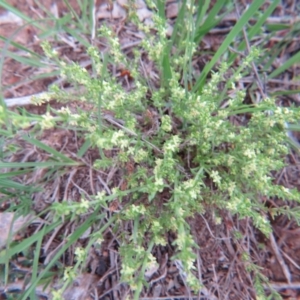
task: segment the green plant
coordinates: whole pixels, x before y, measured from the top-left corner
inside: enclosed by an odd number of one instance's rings
[[[138,21],[133,8],[128,8],[131,19],[146,36],[141,45],[140,51],[134,51],[134,57],[128,57],[122,52],[118,39],[108,26],[102,26],[98,35],[105,38],[110,50],[107,56],[101,57],[97,48],[90,45],[87,50],[92,62],[93,76],[77,63],[64,62],[48,42],[42,44],[49,64],[56,65],[60,74],[77,92],[77,99],[93,106],[92,110],[71,112],[68,106],[69,95],[52,85],[47,97],[34,99],[39,105],[53,98],[67,105],[59,110],[52,109],[41,117],[9,113],[15,133],[30,122],[32,118],[39,121],[33,128],[36,132],[55,127],[75,128],[86,141],[78,157],[90,148],[98,148],[100,159],[94,162],[93,169],[105,170],[111,166],[123,169],[124,183],[122,187],[110,186],[111,193],[100,192],[96,195],[88,195],[88,201],[83,195],[80,203],[56,203],[48,208],[55,221],[76,220],[83,214],[89,214],[88,219],[78,229],[47,267],[45,271],[36,278],[37,282],[69,245],[77,239],[89,226],[105,216],[96,217],[96,212],[109,207],[114,200],[118,200],[122,209],[115,211],[109,222],[116,225],[129,220],[132,224],[132,230],[121,235],[120,254],[122,258],[122,280],[130,285],[137,299],[146,282],[144,276],[146,269],[155,264],[155,259],[151,253],[154,245],[165,245],[167,232],[176,233],[174,244],[177,253],[172,259],[179,261],[187,284],[195,291],[200,287],[194,272],[195,250],[198,246],[193,239],[187,219],[211,209],[217,215],[223,208],[239,218],[251,218],[255,227],[268,236],[271,231],[268,216],[269,210],[264,204],[263,197],[274,197],[298,201],[300,193],[272,183],[271,171],[279,170],[284,166],[283,158],[289,151],[286,133],[286,124],[292,124],[300,118],[300,111],[295,107],[278,107],[273,98],[268,97],[257,103],[245,101],[246,91],[238,87],[238,81],[251,71],[251,63],[256,62],[265,53],[259,48],[253,48],[238,66],[230,66],[223,54],[238,33],[238,26],[245,24],[260,6],[259,1],[254,1],[251,7],[224,42],[192,88],[194,73],[192,66],[192,58],[198,50],[197,44],[205,33],[195,29],[206,11],[197,12],[193,3],[185,3],[179,13],[177,24],[185,19],[184,26],[173,34],[170,40],[166,37],[166,20],[162,14],[160,4],[150,3],[154,11],[153,21],[157,34],[150,33],[149,28]],[[128,69],[134,82],[129,94],[108,70],[108,64]],[[147,58],[155,64],[160,80],[153,83],[150,77],[140,75],[138,63],[141,58],[142,48],[147,54]],[[25,137],[30,142],[42,148],[57,159],[57,167],[80,164],[72,159],[40,144],[36,139]],[[96,242],[104,230],[104,227],[89,240],[89,246]],[[21,167],[25,165],[1,163],[0,167]],[[288,213],[299,222],[300,215],[289,209]],[[272,215],[284,212],[273,208]],[[33,285],[24,297],[28,296],[33,289]],[[208,31],[212,24],[205,23]],[[27,166],[43,166],[39,163]],[[0,119],[5,120],[3,111]],[[83,262],[82,257],[76,268]],[[221,222],[220,218],[216,217],[216,222]],[[233,120],[238,121],[239,125],[234,124]],[[219,60],[217,67],[211,70]],[[172,45],[176,49],[174,55]],[[106,154],[115,152],[113,156]]]

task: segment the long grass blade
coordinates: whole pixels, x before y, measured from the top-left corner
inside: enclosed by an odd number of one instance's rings
[[[43,168],[55,167],[68,166],[77,166],[82,164],[74,161],[72,162],[62,162],[52,161],[48,161],[46,162],[26,162],[22,163],[16,162],[0,162],[0,169],[3,168],[30,168],[34,167]]]
[[[216,26],[226,14],[228,11],[220,16],[221,17],[217,17],[217,15],[221,10],[221,9],[225,7],[227,0],[218,0],[214,5],[207,16],[204,21],[203,21],[205,10],[207,9],[205,3],[204,5],[199,16],[196,21],[196,31],[195,35],[194,40],[197,44],[201,41],[202,37],[212,28]]]
[[[30,58],[23,56],[17,54],[8,50],[5,53],[5,55],[25,65],[27,65],[33,67],[41,68],[47,66],[43,63],[38,59],[34,58]]]
[[[26,52],[37,59],[42,59],[42,56],[33,51],[31,51],[31,50],[16,42],[12,41],[5,37],[1,35],[0,36],[0,40],[4,41],[5,42],[9,42],[11,45],[20,50]]]
[[[251,28],[248,33],[248,36],[249,40],[253,38],[255,36],[260,32],[263,25],[267,19],[273,12],[276,8],[280,2],[280,0],[273,0],[270,5],[263,14]],[[239,51],[242,51],[246,46],[246,42],[244,41],[242,41],[238,48]]]
[[[297,53],[289,59],[282,65],[271,73],[268,77],[271,78],[273,78],[277,76],[295,64],[299,63],[300,59],[300,51]]]
[[[19,171],[15,171],[7,173],[0,173],[0,180],[3,179],[8,179],[8,178],[16,176],[21,175],[28,173],[28,170],[17,170]]]
[[[90,140],[86,140],[80,148],[77,154],[78,157],[82,157],[90,147],[91,146],[91,142]]]
[[[34,252],[34,256],[32,268],[32,272],[31,281],[32,283],[36,282],[36,281],[38,274],[39,259],[41,255],[41,248],[43,239],[45,235],[45,227],[43,227],[40,234],[39,238],[37,241],[36,246]],[[30,296],[31,299],[35,299],[36,297],[34,290]]]
[[[1,0],[0,2],[0,6],[4,8],[4,9],[13,13],[14,14],[27,22],[33,22],[33,20],[26,15],[24,14],[14,7],[6,2],[7,1]]]
[[[0,264],[3,264],[16,254],[21,253],[25,250],[29,248],[32,244],[37,242],[41,237],[55,229],[58,225],[60,221],[58,221],[48,226],[46,226],[46,228],[44,232],[39,232],[20,242],[16,245],[12,247],[7,246],[6,250],[1,251],[0,254]]]
[[[32,188],[25,185],[21,184],[9,179],[0,179],[0,188],[3,188],[16,189],[24,191],[28,191],[32,190]]]
[[[236,37],[240,32],[242,29],[253,16],[257,11],[260,6],[264,3],[260,0],[254,0],[250,6],[246,11],[241,17],[236,24],[232,29],[223,42],[209,63],[206,65],[197,81],[196,82],[194,87],[193,88],[193,92],[194,92],[201,89],[205,81],[208,74],[214,66],[217,63],[221,56],[228,48],[231,43]]]
[[[96,208],[94,212],[82,225],[78,227],[76,231],[68,238],[66,243],[56,254],[46,267],[39,275],[35,282],[31,284],[31,285],[27,290],[22,297],[23,300],[26,300],[27,298],[31,293],[34,289],[38,283],[49,270],[58,260],[69,247],[76,242],[77,242],[78,238],[89,228],[94,221],[96,216],[98,213],[99,208],[100,207]]]
[[[24,135],[24,136],[21,137],[26,141],[39,148],[53,155],[54,158],[58,160],[60,159],[61,160],[68,163],[72,163],[76,164],[75,161],[74,161],[68,157],[57,151],[51,147],[50,147],[34,138],[30,138]]]

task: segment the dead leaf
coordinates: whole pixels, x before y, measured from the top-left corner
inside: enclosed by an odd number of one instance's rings
[[[145,8],[147,7],[146,3],[142,0],[136,0],[134,4],[134,7],[137,9]],[[128,1],[129,0],[117,0],[118,4],[124,8],[127,8],[129,6]]]
[[[147,8],[140,8],[142,9],[137,9],[137,14],[140,21],[142,22],[146,19],[151,18],[153,14],[152,11],[151,11]]]
[[[159,268],[159,265],[155,262],[153,262],[153,264],[152,262],[150,266],[149,264],[149,268],[148,266],[145,272],[145,276],[148,281],[153,275],[153,274],[157,272]]]
[[[173,26],[172,26],[169,24],[167,24],[167,36],[170,37],[172,35],[173,31]]]
[[[153,288],[153,297],[156,298],[160,296],[161,294],[162,289],[162,285],[158,283],[159,284],[156,284]]]
[[[99,279],[97,275],[90,274],[86,273],[79,275],[74,281],[73,285],[70,286],[63,294],[63,299],[66,300],[77,300],[86,299],[89,295],[89,290],[94,283]]]
[[[111,11],[107,4],[105,4],[100,6],[98,11],[97,15],[96,15],[98,19],[111,19],[109,18],[118,19],[125,19],[127,14],[126,15],[126,10],[117,3],[113,3],[113,6]]]
[[[0,213],[0,248],[6,245],[9,237],[10,235],[12,236],[12,240],[14,240],[16,233],[27,223],[28,223],[32,222],[35,217],[36,216],[30,215],[25,216],[27,217],[21,216],[15,218],[15,213],[11,212],[3,212],[5,213]]]
[[[175,2],[176,3],[171,3],[167,6],[166,11],[166,17],[169,18],[173,18],[177,17],[179,9],[179,4]]]
[[[15,24],[19,26],[23,25],[23,22],[21,18],[9,11],[8,11],[1,15],[0,16],[0,24]]]
[[[58,7],[56,3],[54,3],[56,2],[52,3],[50,10],[53,16],[57,19],[59,18],[59,16]]]

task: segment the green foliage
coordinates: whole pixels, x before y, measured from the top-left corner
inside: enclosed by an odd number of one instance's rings
[[[203,21],[207,30],[215,25],[204,22],[205,8],[194,18],[196,7],[190,3],[179,13],[185,21],[180,32],[174,33],[171,40],[177,46],[176,54],[172,55],[170,40],[166,37],[167,22],[153,3],[153,9],[158,12],[153,19],[157,34],[150,33],[149,28],[139,23],[132,9],[132,21],[147,35],[141,46],[161,74],[159,88],[149,84],[149,78],[144,78],[137,72],[140,55],[137,51],[133,60],[122,53],[118,39],[109,27],[102,26],[98,36],[105,37],[110,47],[109,62],[118,66],[129,66],[134,82],[134,89],[127,93],[120,83],[108,72],[104,71],[106,63],[95,47],[91,46],[86,50],[92,61],[94,76],[78,64],[64,62],[46,41],[42,44],[49,63],[56,64],[61,76],[79,91],[78,100],[94,104],[95,110],[71,113],[67,106],[38,118],[39,122],[34,126],[42,130],[58,126],[68,127],[72,126],[84,133],[87,143],[80,151],[80,156],[90,147],[98,148],[103,158],[94,162],[93,169],[106,169],[112,166],[123,168],[125,164],[131,162],[136,166],[134,173],[128,176],[126,190],[114,186],[111,195],[100,193],[91,197],[90,201],[83,198],[79,203],[57,203],[50,208],[55,222],[60,218],[76,219],[79,215],[88,213],[92,207],[107,207],[115,199],[127,203],[121,211],[115,213],[114,221],[133,221],[133,231],[124,233],[120,250],[122,258],[122,279],[131,285],[137,299],[145,282],[144,271],[156,262],[151,252],[154,245],[165,245],[167,232],[174,232],[177,237],[174,243],[178,253],[172,258],[181,262],[186,281],[195,292],[199,287],[194,271],[196,243],[193,239],[187,219],[208,209],[218,211],[224,209],[241,218],[251,218],[255,227],[266,235],[272,231],[267,215],[268,211],[261,200],[264,196],[299,201],[299,192],[272,184],[271,172],[283,168],[283,159],[289,150],[286,133],[286,125],[300,119],[300,109],[278,107],[273,98],[267,98],[260,102],[248,104],[244,101],[247,92],[238,88],[238,81],[248,73],[250,64],[262,57],[262,50],[254,47],[237,68],[231,67],[225,62],[218,64],[217,71],[210,72],[242,27],[253,15],[260,5],[258,1],[254,1],[251,7],[236,25],[196,82],[195,88],[189,88],[193,74],[191,61],[196,52],[198,42],[205,33],[195,27]],[[76,165],[75,161],[42,145],[35,138],[26,139],[33,144],[40,147],[57,158],[53,165]],[[69,96],[54,85],[47,97],[35,99],[36,103],[43,103],[52,98],[63,101]],[[17,129],[28,126],[31,118],[11,113],[11,124]],[[262,277],[257,276],[255,284],[260,296],[263,292]],[[93,221],[90,216],[76,235],[77,239]],[[106,157],[103,150],[115,150],[117,157]],[[295,60],[291,60],[281,69],[271,75],[281,72]],[[35,163],[23,164],[18,167],[37,167]],[[218,7],[212,12],[215,16],[218,12],[221,1],[217,1]],[[65,272],[65,278],[72,279],[72,272]],[[231,121],[235,118],[239,120],[239,127]],[[72,243],[68,242],[56,257]],[[273,215],[285,212],[274,209]],[[9,167],[8,163],[1,163],[0,167]],[[114,117],[108,116],[107,111],[113,112]],[[83,262],[82,256],[78,261]]]
[[[119,149],[119,165],[125,162],[132,161],[139,165],[140,175],[132,177],[128,182],[128,195],[132,194],[133,202],[128,208],[121,212],[121,219],[134,221],[136,230],[122,248],[120,253],[123,257],[123,278],[135,291],[143,275],[136,277],[140,270],[148,261],[143,242],[144,236],[148,233],[149,239],[157,244],[165,244],[164,235],[169,231],[177,232],[177,238],[174,244],[178,250],[176,257],[182,262],[190,283],[195,283],[192,271],[195,258],[193,250],[196,246],[190,233],[186,218],[204,210],[204,206],[226,209],[240,218],[251,217],[255,226],[267,235],[271,232],[269,221],[266,217],[267,210],[260,200],[263,196],[295,200],[299,199],[299,193],[272,184],[270,171],[279,170],[284,166],[282,159],[288,152],[285,125],[300,117],[299,109],[277,107],[274,99],[268,98],[257,104],[244,104],[245,92],[236,88],[238,81],[249,66],[260,54],[259,49],[253,49],[236,71],[231,67],[232,77],[225,79],[230,69],[224,62],[219,67],[219,71],[212,73],[211,79],[206,82],[200,94],[192,92],[181,86],[179,79],[182,67],[186,62],[184,57],[179,61],[174,57],[170,58],[171,77],[167,85],[163,85],[149,97],[146,95],[148,87],[143,81],[135,80],[135,89],[128,95],[114,78],[101,78],[101,61],[96,49],[91,47],[87,51],[91,55],[98,72],[98,78],[91,78],[85,69],[74,63],[70,65],[60,62],[61,73],[75,86],[84,86],[86,91],[80,98],[84,101],[95,99],[95,105],[100,105],[101,109],[113,111],[118,119],[122,117],[124,124],[118,128],[105,124],[105,119],[97,118],[97,111],[75,115],[65,110],[57,111],[58,115],[64,115],[65,125],[72,124],[85,131],[92,145],[101,149]],[[142,45],[159,68],[162,63],[161,58],[168,42],[163,32],[157,37],[149,36]],[[137,120],[137,115],[147,109],[152,109],[157,113],[160,125],[153,136],[146,136]],[[107,27],[100,32],[109,40],[113,54],[111,59],[118,63],[130,64],[126,57],[120,52],[119,44]],[[228,118],[251,112],[251,118],[239,126],[234,125]],[[160,200],[160,196],[163,191],[168,191],[169,197],[164,206],[158,211],[150,204]],[[146,196],[150,205],[146,210],[144,204],[134,204]],[[219,88],[223,83],[223,91],[231,90],[231,95],[226,98]],[[114,193],[115,197],[121,200],[123,192],[115,188]],[[54,56],[46,43],[44,49],[50,58]],[[162,20],[158,20],[158,25],[162,27]],[[60,98],[60,93],[56,92],[55,97]],[[227,104],[221,106],[225,99]],[[191,153],[189,158],[184,154]],[[155,153],[156,148],[160,154]]]

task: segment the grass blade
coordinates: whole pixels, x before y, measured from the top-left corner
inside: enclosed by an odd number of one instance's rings
[[[277,76],[292,66],[298,63],[299,63],[300,59],[300,51],[297,53],[289,59],[281,66],[272,72],[268,77],[269,79],[273,78]]]
[[[69,247],[76,242],[77,242],[78,238],[88,229],[95,220],[95,218],[98,213],[99,208],[100,207],[96,208],[93,214],[68,238],[66,243],[56,254],[46,267],[39,275],[35,282],[31,284],[31,285],[27,290],[23,296],[22,294],[22,299],[26,300],[27,298],[31,293],[34,289],[38,283],[44,276],[54,264]]]
[[[1,35],[0,36],[0,40],[2,40],[2,41],[10,43],[11,45],[20,50],[26,52],[32,56],[35,57],[40,60],[41,58],[42,60],[42,56],[29,49],[18,43],[13,41],[11,41],[7,38]]]
[[[251,39],[260,32],[263,25],[267,19],[273,12],[276,8],[280,2],[280,0],[274,0],[264,13],[253,26],[249,31],[248,36],[249,40]],[[245,41],[241,41],[243,42],[239,45],[238,50],[240,51],[244,50],[246,46],[246,42]]]
[[[46,228],[43,232],[41,231],[33,235],[14,246],[10,248],[9,249],[9,245],[7,245],[7,249],[0,252],[0,264],[4,264],[5,262],[10,260],[11,257],[18,253],[20,253],[27,249],[34,243],[38,241],[41,237],[53,230],[58,226],[59,222],[60,221],[58,221],[48,226],[46,226]]]
[[[45,64],[40,61],[42,60],[29,58],[26,57],[15,54],[15,53],[8,50],[6,51],[5,52],[5,56],[7,56],[25,65],[29,65],[27,66],[42,68],[46,66]]]
[[[14,14],[27,22],[33,22],[33,20],[26,15],[22,13],[17,9],[9,4],[3,0],[0,1],[0,6],[4,8],[4,9],[9,11],[13,13]]]
[[[25,185],[21,184],[9,179],[0,179],[0,185],[1,189],[2,187],[11,189],[11,188],[20,190],[24,191],[28,191],[32,190],[32,188]]]
[[[30,138],[24,135],[24,136],[21,137],[26,141],[39,148],[51,154],[52,154],[55,159],[59,159],[63,161],[68,163],[72,163],[76,164],[76,162],[68,157],[59,152],[43,143],[33,138]]]
[[[210,2],[209,0],[205,0],[203,6],[202,4],[202,8],[198,10],[199,13],[197,17],[196,25],[197,27],[201,24],[204,17],[209,7]],[[217,4],[217,3],[213,6],[215,7]]]
[[[48,161],[46,162],[26,162],[22,163],[18,162],[0,162],[0,169],[3,168],[27,168],[34,167],[45,168],[52,167],[71,166],[77,166],[81,164],[81,163],[73,161],[74,162],[60,162],[52,161]]]
[[[202,17],[202,12],[205,9],[204,6],[196,22],[196,27],[197,29],[195,34],[194,41],[198,44],[201,40],[204,35],[212,28],[216,26],[221,20],[225,14],[224,14],[218,18],[216,18],[217,15],[220,11],[226,4],[227,0],[218,0],[214,5],[205,19],[205,21],[201,24],[204,14]]]
[[[34,251],[34,257],[33,261],[32,272],[31,281],[32,283],[36,281],[38,273],[39,260],[41,253],[41,249],[43,238],[45,235],[45,227],[43,227],[40,232],[42,232],[41,233],[38,240],[37,241],[36,247]],[[34,290],[30,296],[31,299],[35,299],[36,296]]]
[[[7,179],[7,178],[16,176],[21,175],[28,173],[28,170],[17,170],[19,171],[15,171],[3,174],[2,172],[0,175],[0,180],[3,179]]]
[[[208,74],[214,66],[218,61],[223,53],[227,50],[232,41],[233,41],[250,19],[256,13],[258,9],[264,3],[260,0],[254,0],[251,5],[235,25],[225,39],[211,60],[205,67],[202,72],[200,76],[197,80],[194,87],[193,88],[193,92],[194,92],[202,88]]]
[[[80,148],[77,154],[78,157],[82,157],[90,147],[91,146],[91,142],[90,140],[86,140]]]

